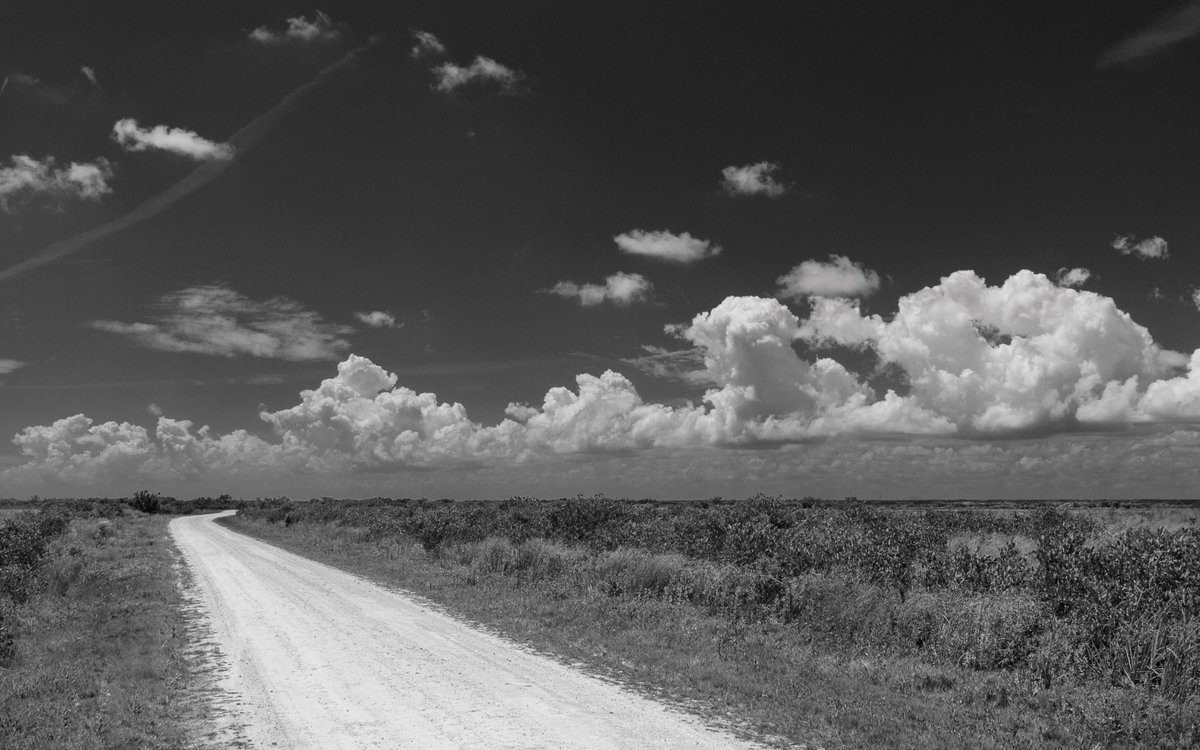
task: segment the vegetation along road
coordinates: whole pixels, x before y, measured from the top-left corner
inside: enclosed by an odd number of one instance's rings
[[[707,728],[694,719],[463,624],[395,592],[223,528],[212,521],[217,515],[179,517],[171,522],[171,532],[193,574],[201,607],[207,614],[225,662],[221,686],[236,697],[245,736],[255,747],[324,748],[410,747],[433,748],[601,748],[610,747],[709,748],[749,747],[744,742]]]

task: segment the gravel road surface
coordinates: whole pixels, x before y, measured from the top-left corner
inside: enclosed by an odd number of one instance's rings
[[[239,534],[213,523],[214,515],[181,517],[171,521],[170,530],[193,576],[197,605],[209,622],[223,665],[220,687],[233,696],[244,735],[254,748],[487,748],[750,748],[750,744],[705,727],[692,717],[470,627],[394,591]]]

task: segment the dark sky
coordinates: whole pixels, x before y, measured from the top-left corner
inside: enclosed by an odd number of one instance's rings
[[[332,2],[73,2],[6,0],[0,21],[0,371],[0,494],[129,492],[144,484],[176,492],[332,494],[736,494],[983,495],[1194,494],[1200,383],[1187,361],[1200,344],[1200,176],[1200,3],[788,3]],[[681,248],[687,235],[709,249],[686,263],[620,250],[656,231]],[[767,165],[757,194],[738,194],[723,182],[723,170]],[[370,374],[382,395],[346,391],[358,371]],[[624,376],[589,390],[575,378],[612,369]],[[442,49],[414,56],[417,31],[433,35]],[[856,334],[830,317],[853,307],[854,323]],[[976,281],[942,282],[958,270]]]

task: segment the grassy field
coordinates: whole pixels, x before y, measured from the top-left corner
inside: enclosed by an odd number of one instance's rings
[[[207,737],[201,720],[213,712],[211,680],[191,654],[198,640],[179,586],[179,561],[167,533],[168,518],[108,506],[109,518],[93,516],[89,509],[60,506],[59,513],[70,513],[58,532],[39,540],[20,531],[55,513],[0,517],[0,584],[0,746],[10,750],[24,749],[229,747],[223,738]]]
[[[1189,578],[1200,561],[1194,523],[1166,531],[1144,517],[1124,529],[1099,523],[1085,512],[911,510],[821,507],[762,498],[740,503],[666,504],[589,500],[491,503],[322,501],[259,505],[226,520],[230,526],[284,547],[420,595],[456,614],[571,663],[581,664],[748,733],[808,747],[1192,747],[1197,739],[1199,635],[1192,601],[1200,578]]]

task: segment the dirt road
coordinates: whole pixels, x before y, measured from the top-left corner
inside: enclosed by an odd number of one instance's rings
[[[193,575],[201,610],[206,613],[226,664],[221,686],[237,698],[246,736],[255,748],[727,748],[753,747],[654,702],[473,629],[397,593],[218,526],[211,515],[177,518],[169,528]]]

